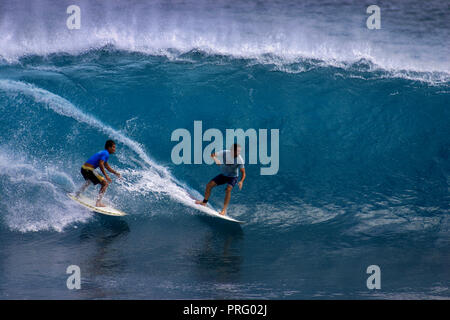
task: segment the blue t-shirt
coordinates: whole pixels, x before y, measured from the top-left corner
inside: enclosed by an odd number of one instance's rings
[[[102,160],[106,163],[108,161],[110,153],[106,150],[103,150],[99,152],[90,157],[86,162],[87,163],[93,165],[95,169],[96,168],[99,166],[99,161]]]
[[[228,177],[238,177],[239,175],[239,169],[244,168],[244,163],[243,159],[240,155],[236,157],[231,156],[231,151],[227,150],[223,150],[216,153],[216,155],[221,163],[220,168],[222,172],[222,174]]]

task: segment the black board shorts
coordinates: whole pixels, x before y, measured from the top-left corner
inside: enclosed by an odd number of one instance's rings
[[[105,179],[95,172],[93,168],[85,167],[87,166],[82,166],[81,169],[81,173],[83,177],[86,181],[88,180],[92,182],[95,186],[96,185],[100,183]]]
[[[217,185],[221,185],[226,183],[231,186],[234,187],[237,182],[238,178],[239,177],[229,177],[222,174],[220,174],[218,175],[212,179]]]

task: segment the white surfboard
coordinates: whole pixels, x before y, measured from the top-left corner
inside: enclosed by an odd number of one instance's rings
[[[123,212],[110,206],[102,207],[96,207],[95,205],[96,201],[87,197],[80,195],[79,197],[75,197],[75,195],[70,193],[69,192],[68,197],[73,200],[87,208],[98,213],[111,216],[124,216],[127,214]]]
[[[214,209],[209,206],[205,206],[197,204],[194,203],[195,208],[210,216],[217,218],[218,218],[232,222],[242,224],[246,222],[242,221],[233,218],[228,215],[221,215],[218,211]],[[196,200],[193,196],[189,195],[194,201]]]
[[[243,221],[237,220],[231,217],[227,214],[228,215],[223,215],[221,214],[217,211],[209,207],[206,207],[201,205],[197,205],[199,210],[211,216],[229,221],[237,223],[242,224],[245,222]]]

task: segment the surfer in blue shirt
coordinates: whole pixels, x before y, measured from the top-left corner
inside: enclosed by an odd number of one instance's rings
[[[116,175],[119,179],[121,174],[111,168],[108,163],[109,155],[114,154],[116,150],[116,146],[114,140],[108,140],[105,144],[105,149],[97,153],[92,156],[82,165],[81,169],[81,173],[85,181],[84,185],[76,193],[76,197],[79,197],[87,188],[92,182],[94,185],[101,184],[101,188],[98,195],[96,203],[96,207],[106,207],[101,201],[104,194],[107,188],[109,183],[113,181],[107,176],[106,170]],[[105,178],[104,178],[94,170],[99,167]]]
[[[213,178],[207,185],[204,198],[202,201],[198,200],[194,203],[201,205],[206,206],[212,189],[218,185],[227,184],[223,208],[220,212],[220,214],[225,215],[231,196],[231,191],[237,182],[240,191],[242,189],[244,181],[246,177],[243,158],[240,156],[241,148],[240,144],[233,144],[230,150],[226,150],[220,151],[211,155],[215,162],[221,169],[222,173]],[[238,183],[239,171],[241,172],[242,176],[240,181]]]

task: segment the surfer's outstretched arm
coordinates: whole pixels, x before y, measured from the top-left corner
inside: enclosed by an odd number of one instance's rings
[[[215,162],[216,164],[220,166],[222,164],[218,158],[217,158],[215,153],[212,153],[211,156]]]
[[[240,171],[242,175],[241,180],[238,182],[239,190],[241,190],[243,186],[243,183],[246,177],[245,168],[241,168]]]
[[[119,173],[111,168],[107,162],[105,163],[104,164],[105,168],[110,172],[114,174],[118,177],[120,178],[121,177],[120,173]]]

